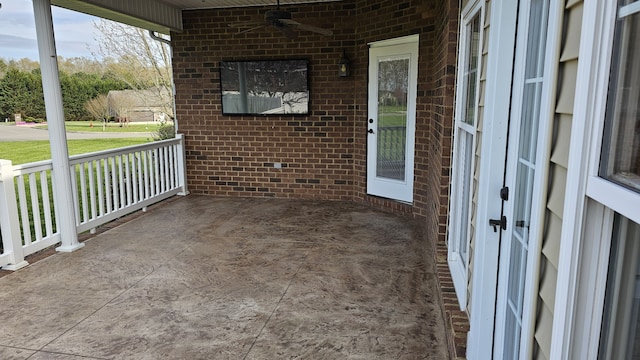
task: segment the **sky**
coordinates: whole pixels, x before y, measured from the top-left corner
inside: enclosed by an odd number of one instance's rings
[[[37,46],[34,14],[32,0],[0,0],[0,54],[0,58],[18,60],[24,58],[28,58],[32,60],[39,60]],[[94,54],[98,49],[97,40],[99,33],[92,24],[99,18],[53,6],[52,13],[57,51],[57,55],[67,58],[78,57],[94,58]]]

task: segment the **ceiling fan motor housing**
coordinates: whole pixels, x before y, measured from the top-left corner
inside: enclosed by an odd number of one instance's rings
[[[279,20],[286,19],[291,19],[291,13],[287,11],[275,10],[270,10],[265,13],[265,20],[269,22],[278,22]]]

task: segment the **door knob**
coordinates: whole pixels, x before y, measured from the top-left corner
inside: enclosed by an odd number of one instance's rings
[[[368,129],[368,133],[371,134],[375,133],[374,132],[374,130],[372,129]]]

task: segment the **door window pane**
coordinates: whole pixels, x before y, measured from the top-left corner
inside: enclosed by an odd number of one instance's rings
[[[633,222],[617,214],[614,220],[614,226],[605,300],[605,306],[599,351],[599,359],[640,359],[640,225]]]
[[[389,59],[380,61],[378,65],[378,97],[377,158],[376,176],[380,177],[403,181],[405,177],[406,139],[406,124],[407,120],[409,59],[404,57],[399,59]]]
[[[466,28],[468,44],[466,63],[464,76],[465,92],[465,106],[462,120],[466,123],[473,126],[475,125],[476,97],[478,70],[478,61],[480,53],[479,41],[480,41],[480,16],[475,16]]]
[[[636,13],[630,15],[624,15],[619,18],[616,27],[612,60],[608,99],[605,123],[605,131],[600,168],[600,176],[640,192],[640,113],[639,109],[640,97],[640,13]],[[622,6],[630,1],[622,1]],[[628,11],[620,12],[626,14]],[[621,10],[625,9],[624,5]]]

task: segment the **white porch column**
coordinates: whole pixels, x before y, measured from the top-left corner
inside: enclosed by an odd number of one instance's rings
[[[61,90],[59,77],[50,0],[33,0],[37,39],[47,120],[48,124],[52,163],[54,202],[56,213],[56,221],[61,237],[61,246],[55,250],[65,252],[71,252],[85,246],[78,242],[70,169]]]

